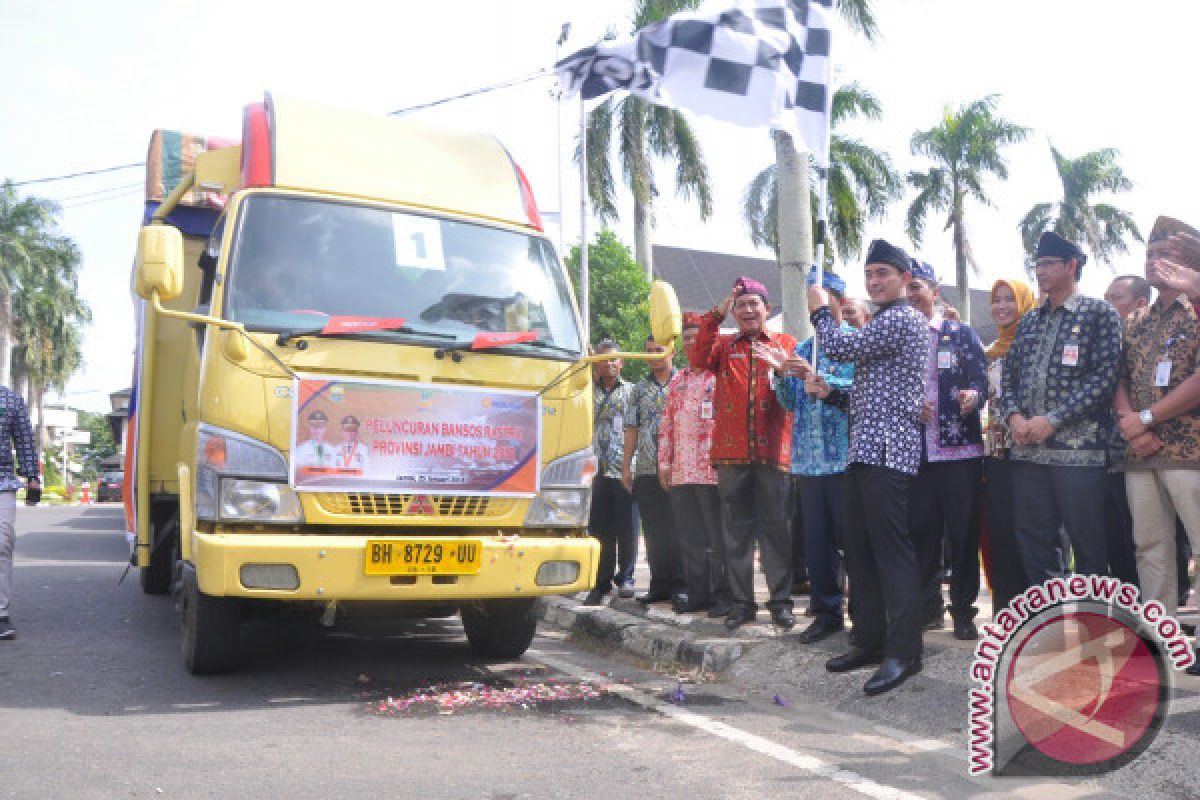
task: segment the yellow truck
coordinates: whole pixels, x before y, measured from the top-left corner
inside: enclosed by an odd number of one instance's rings
[[[127,523],[144,592],[178,595],[184,663],[194,674],[230,671],[236,664],[241,622],[256,609],[286,603],[319,612],[328,624],[353,604],[389,604],[406,616],[457,609],[471,647],[484,657],[512,658],[526,651],[536,631],[536,597],[586,590],[596,574],[599,545],[585,533],[593,473],[590,362],[570,282],[543,230],[529,182],[501,144],[490,136],[437,130],[402,120],[328,109],[269,96],[244,108],[240,144],[158,130],[152,139],[147,171],[148,201],[133,272],[138,329],[134,403],[127,452]],[[657,283],[652,296],[654,338],[673,342],[680,322],[671,287]]]

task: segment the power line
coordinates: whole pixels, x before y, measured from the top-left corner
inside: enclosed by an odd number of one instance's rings
[[[16,186],[21,186],[58,181],[122,170],[132,168],[145,166],[145,162],[137,162],[126,164],[113,166],[92,170],[77,172],[59,176],[47,177],[16,182],[11,185]]]
[[[463,99],[526,83],[553,73],[552,68],[543,68],[531,74],[499,83],[472,90],[461,94],[400,109],[389,112],[389,115],[398,115],[414,111],[426,109],[457,100]]]
[[[53,198],[59,203],[65,202],[94,196],[120,190],[125,190],[145,185],[143,181],[124,185],[114,186],[60,198]]]
[[[140,188],[138,189],[128,189],[117,193],[104,196],[87,199],[78,202],[62,205],[63,210],[70,210],[98,203],[110,201],[116,199],[123,199],[133,197],[140,194]]]

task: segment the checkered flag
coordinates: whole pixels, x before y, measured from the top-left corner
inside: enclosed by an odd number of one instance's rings
[[[567,94],[582,93],[583,99],[591,99],[622,88],[655,104],[696,112],[748,127],[770,127],[786,131],[803,140],[820,167],[827,166],[831,34],[828,22],[833,0],[711,0],[696,11],[678,13],[636,32],[632,38],[586,48],[560,61],[555,67]]]

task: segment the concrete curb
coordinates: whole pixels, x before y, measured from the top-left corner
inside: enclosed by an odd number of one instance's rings
[[[546,624],[584,636],[654,662],[669,661],[714,672],[726,671],[756,643],[766,637],[752,634],[730,636],[720,624],[652,609],[647,612],[636,613],[609,606],[582,606],[578,600],[570,597],[545,597],[541,606],[541,618]],[[664,621],[656,621],[653,616],[664,616]],[[675,618],[666,622],[667,615]]]

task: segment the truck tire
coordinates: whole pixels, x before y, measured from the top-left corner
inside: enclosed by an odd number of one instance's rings
[[[475,652],[486,659],[512,659],[520,656],[528,649],[536,633],[537,617],[535,600],[531,598],[485,600],[461,608],[461,617],[468,641]]]
[[[162,532],[154,531],[148,566],[139,568],[139,579],[143,593],[149,595],[164,595],[169,593],[178,553],[179,529],[179,517],[177,509],[163,524]]]
[[[239,647],[241,610],[239,599],[210,596],[199,591],[194,566],[184,563],[179,604],[182,632],[181,650],[185,665],[189,672],[196,675],[220,674],[230,672],[236,665]]]

